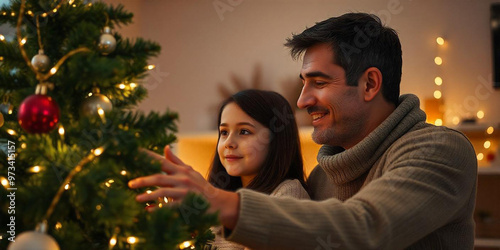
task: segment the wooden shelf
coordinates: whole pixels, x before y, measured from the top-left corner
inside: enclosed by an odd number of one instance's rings
[[[478,174],[485,175],[500,175],[500,166],[487,166],[483,167],[478,167]]]
[[[468,137],[472,139],[473,138],[482,138],[486,137],[495,138],[500,138],[500,128],[498,125],[488,124],[460,124],[460,125],[453,127],[449,127],[451,128],[459,131],[463,133]],[[486,131],[489,126],[490,128],[490,126],[494,128],[494,132],[491,134],[487,134]]]
[[[500,239],[482,238],[476,238],[474,244],[475,247],[498,247],[500,250]]]

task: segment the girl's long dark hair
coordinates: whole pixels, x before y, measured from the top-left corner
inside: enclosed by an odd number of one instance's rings
[[[298,130],[292,109],[286,99],[276,92],[250,89],[238,92],[223,102],[219,111],[218,118],[218,124],[220,124],[222,112],[226,105],[235,102],[244,112],[267,128],[271,131],[269,151],[265,160],[257,175],[246,188],[269,194],[282,182],[287,179],[298,179],[306,189]],[[216,187],[226,190],[234,191],[242,187],[241,177],[233,177],[228,174],[221,162],[216,148],[214,158],[209,171],[208,179],[210,183]]]

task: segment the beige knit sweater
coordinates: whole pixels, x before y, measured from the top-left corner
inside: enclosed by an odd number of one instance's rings
[[[473,211],[474,207],[477,175],[477,163],[472,145],[462,133],[443,127],[436,127],[425,123],[425,114],[419,107],[419,99],[413,95],[403,95],[395,111],[378,127],[363,140],[349,150],[323,145],[318,155],[319,166],[312,172],[308,181],[312,198],[319,201],[304,201],[292,199],[278,199],[247,190],[239,190],[240,200],[239,218],[233,231],[228,235],[228,239],[256,249],[457,249],[472,249],[474,237]]]
[[[303,187],[299,180],[296,179],[292,180],[286,180],[281,183],[274,189],[270,196],[277,197],[289,197],[297,199],[310,199],[309,195]],[[212,245],[216,246],[218,250],[242,250],[246,248],[244,246],[230,241],[225,240],[222,234],[222,227],[219,226],[212,229],[215,235],[216,235],[214,243]]]

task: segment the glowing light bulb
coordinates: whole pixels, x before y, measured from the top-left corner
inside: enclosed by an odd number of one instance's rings
[[[45,17],[49,16],[48,15],[47,13],[44,13],[40,16]]]
[[[91,91],[89,94],[88,92],[88,97],[92,96],[93,94]]]
[[[476,115],[478,115],[476,116],[480,119],[484,118],[485,113],[481,110],[479,110]]]
[[[51,68],[50,72],[53,76],[57,71],[57,68],[53,67],[54,68]]]
[[[452,121],[454,125],[458,125],[460,121],[460,118],[457,116],[456,116],[452,118]]]
[[[27,41],[26,37],[25,39],[24,37],[21,41],[21,45],[24,45]]]
[[[129,85],[131,89],[133,89],[137,87],[137,84],[135,83],[130,83],[130,85]]]
[[[117,241],[116,237],[112,237],[114,238],[111,238],[109,243],[111,247],[112,246],[115,246],[117,242]]]
[[[0,181],[2,185],[2,186],[7,187],[9,187],[9,183],[7,179],[4,177],[0,177]]]
[[[126,85],[122,83],[120,84],[119,85],[120,90],[121,89],[125,89],[126,87]]]
[[[155,65],[148,65],[147,68],[149,70],[151,70],[155,68]]]
[[[102,154],[103,150],[103,149],[104,148],[100,147],[93,150],[95,151],[93,152],[95,156],[98,156]]]
[[[0,34],[0,41],[4,41],[5,39],[5,37],[4,36]]]
[[[98,113],[101,117],[106,113],[104,111],[100,106],[97,111]]]
[[[33,16],[33,12],[30,10],[28,10],[27,13],[28,15]]]
[[[43,169],[39,166],[32,166],[34,167],[30,168],[29,172],[36,173],[38,173]]]
[[[131,236],[127,238],[127,243],[132,244],[138,243],[137,242],[137,238],[132,236]]]
[[[52,12],[55,13],[57,12],[57,9],[53,9]]]
[[[443,61],[441,57],[435,57],[434,61],[436,65],[442,65]]]
[[[119,173],[124,176],[128,173],[124,170],[123,170]]]
[[[488,127],[486,131],[488,135],[489,134],[492,134],[494,132],[494,128],[491,126],[489,127]]]
[[[151,190],[147,190],[146,193],[149,194],[153,192]]]
[[[442,96],[442,95],[441,91],[437,90],[435,91],[434,92],[434,96],[436,99],[440,99]]]
[[[100,211],[102,208],[102,206],[101,205],[97,205],[96,208],[96,210]]]
[[[435,83],[437,86],[441,86],[443,82],[442,78],[440,77],[436,77],[435,79]]]
[[[65,190],[69,190],[70,186],[69,184],[70,183],[66,184],[64,188]]]
[[[481,161],[482,160],[484,159],[484,154],[483,153],[479,153],[478,155],[477,153],[477,160]]]
[[[192,241],[185,241],[179,245],[179,249],[187,249],[192,247],[193,245],[192,246]]]
[[[486,149],[490,148],[491,144],[492,143],[488,140],[486,141],[485,141],[483,145],[485,149]]]
[[[9,133],[11,135],[16,135],[17,134],[14,130],[10,129],[7,129],[7,133]]]
[[[441,37],[437,37],[436,42],[438,43],[436,44],[443,45],[444,45],[444,41],[445,42],[443,38]]]
[[[65,133],[65,130],[63,126],[61,125],[60,124],[58,131],[58,132],[62,137]]]
[[[443,123],[442,119],[436,119],[434,123],[436,126],[442,126],[443,124]]]
[[[22,143],[21,146],[22,149],[26,149],[27,148],[27,144],[26,143]]]
[[[62,228],[62,224],[59,222],[57,222],[55,226],[56,229],[58,230]]]

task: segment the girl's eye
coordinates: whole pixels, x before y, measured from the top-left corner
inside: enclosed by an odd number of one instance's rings
[[[251,133],[249,130],[243,129],[240,131],[240,134],[245,135],[250,135]]]
[[[220,132],[220,136],[227,136],[228,134],[229,133],[225,130],[221,130]]]

